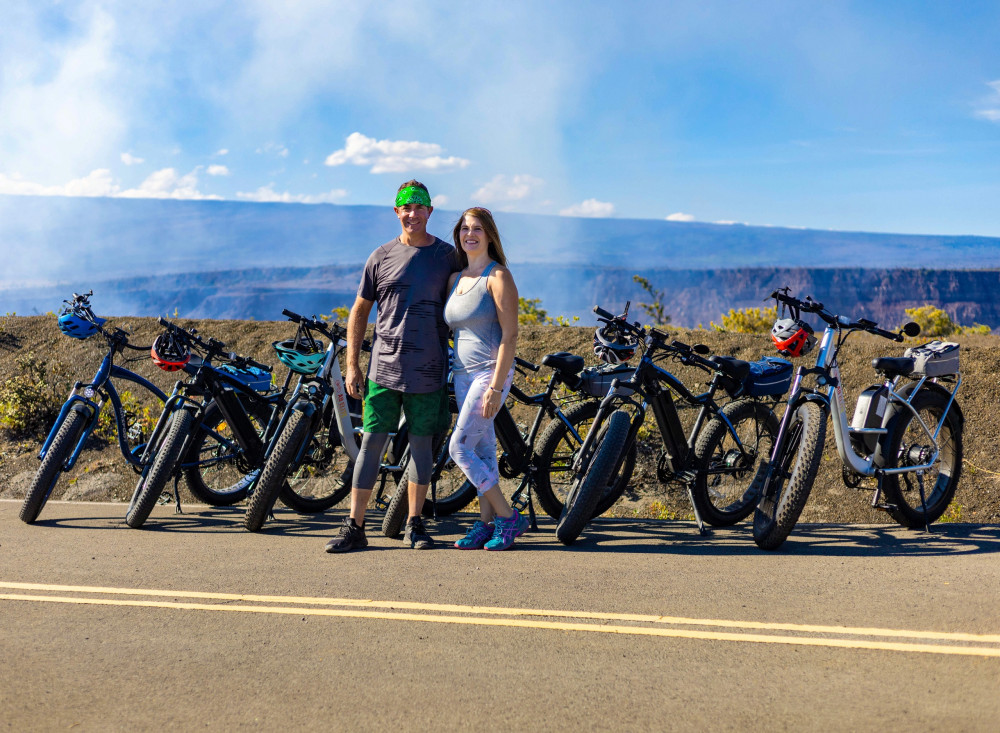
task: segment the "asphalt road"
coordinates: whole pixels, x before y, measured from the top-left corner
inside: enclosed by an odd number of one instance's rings
[[[123,504],[51,503],[32,527],[17,520],[18,502],[0,503],[0,726],[12,730],[145,730],[149,729],[424,730],[997,730],[1000,714],[1000,526],[938,525],[931,536],[885,526],[808,525],[797,529],[780,554],[757,551],[746,525],[700,537],[690,523],[602,520],[571,549],[560,546],[547,522],[507,553],[411,550],[372,531],[370,550],[340,557],[323,553],[335,517],[303,518],[284,512],[258,536],[241,531],[239,511],[187,506],[184,516],[159,506],[143,531],[125,527]],[[459,537],[467,517],[430,524],[433,534],[449,543]]]

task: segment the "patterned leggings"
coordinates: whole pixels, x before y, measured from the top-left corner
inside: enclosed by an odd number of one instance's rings
[[[455,373],[454,378],[456,398],[461,407],[454,431],[449,446],[449,452],[456,464],[476,487],[480,496],[499,482],[499,472],[497,458],[497,447],[493,419],[482,417],[482,400],[489,387],[494,370],[487,370],[471,374]],[[513,367],[504,382],[502,396],[505,401],[510,388],[514,372]]]

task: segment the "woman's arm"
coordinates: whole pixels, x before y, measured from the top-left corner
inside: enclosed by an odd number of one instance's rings
[[[486,287],[493,297],[502,334],[495,367],[483,405],[483,417],[494,417],[501,404],[502,392],[506,378],[514,362],[518,332],[518,291],[509,270],[497,265],[490,274]]]

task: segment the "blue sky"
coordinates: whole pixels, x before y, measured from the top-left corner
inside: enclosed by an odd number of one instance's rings
[[[388,205],[400,181],[413,176],[428,183],[437,205],[453,210],[480,203],[498,210],[565,215],[687,220],[843,230],[1000,236],[1000,2],[783,2],[482,2],[212,2],[162,3],[6,0],[0,34],[0,194],[187,198]]]

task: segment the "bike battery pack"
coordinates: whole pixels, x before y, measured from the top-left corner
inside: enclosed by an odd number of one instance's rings
[[[883,385],[873,385],[865,390],[859,395],[851,427],[855,429],[874,428],[881,428],[888,404],[888,388]],[[851,433],[851,441],[857,451],[865,455],[873,453],[877,445],[879,434],[861,434]]]

